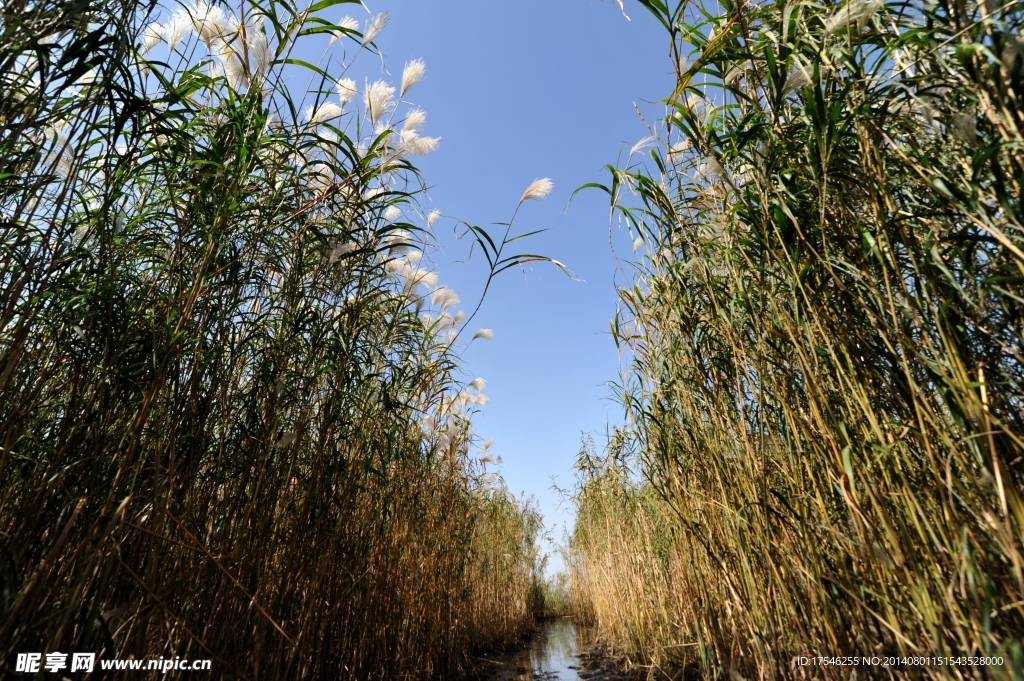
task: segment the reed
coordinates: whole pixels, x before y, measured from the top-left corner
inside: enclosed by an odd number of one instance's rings
[[[286,1],[183,5],[106,0],[90,3],[9,1],[0,20],[0,580],[0,665],[7,669],[19,651],[93,651],[106,658],[212,658],[216,676],[238,678],[449,678],[463,668],[470,648],[516,636],[533,621],[530,601],[540,517],[534,505],[512,499],[473,456],[472,414],[485,397],[459,383],[458,335],[464,322],[428,264],[433,242],[413,157],[436,148],[438,140],[423,135],[424,115],[400,100],[425,74],[422,62],[407,63],[399,92],[384,80],[359,86],[348,75],[356,55],[373,51],[388,16],[334,21],[341,0],[298,6]]]
[[[935,678],[1021,678],[1024,673],[1024,552],[1024,427],[1021,323],[1024,265],[1021,183],[1022,9],[1013,3],[895,2],[696,4],[640,1],[666,28],[678,85],[667,101],[667,117],[601,187],[633,233],[639,254],[612,330],[630,359],[619,388],[628,419],[605,456],[583,456],[571,563],[574,600],[610,641],[639,664],[700,667],[713,678],[847,678],[849,669],[802,668],[791,663],[796,655],[996,656],[1002,666],[862,669],[859,674]]]

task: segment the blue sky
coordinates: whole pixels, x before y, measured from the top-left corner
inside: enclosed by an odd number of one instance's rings
[[[628,22],[615,2],[602,0],[443,0],[365,0],[371,12],[388,11],[392,20],[377,39],[390,79],[397,83],[406,60],[422,57],[428,65],[425,79],[405,97],[428,112],[424,134],[441,137],[439,150],[416,161],[429,188],[428,202],[444,214],[433,229],[444,250],[435,257],[441,282],[457,290],[467,311],[473,308],[486,279],[482,257],[463,265],[470,244],[452,236],[459,220],[481,225],[508,220],[525,188],[537,177],[551,177],[556,187],[546,201],[525,203],[516,221],[517,230],[550,229],[530,242],[529,250],[563,260],[583,282],[572,281],[549,266],[537,266],[524,277],[513,270],[497,279],[472,326],[494,329],[495,340],[473,343],[464,356],[471,375],[485,378],[490,402],[476,420],[479,436],[496,440],[492,451],[503,458],[501,470],[513,494],[536,495],[549,526],[557,522],[556,536],[572,514],[551,488],[553,475],[563,488],[571,485],[573,464],[583,432],[593,432],[600,444],[607,422],[618,422],[621,409],[611,401],[607,381],[618,376],[618,355],[607,328],[615,310],[615,261],[610,244],[607,196],[594,190],[582,193],[567,207],[572,190],[587,182],[606,180],[605,164],[612,163],[648,133],[634,106],[635,102],[653,123],[664,109],[655,103],[669,94],[673,86],[665,30],[636,3],[627,3]],[[352,73],[374,78],[380,62],[364,52]],[[629,234],[617,228],[611,235],[621,255],[631,255]],[[364,21],[368,15],[353,4],[337,8]]]

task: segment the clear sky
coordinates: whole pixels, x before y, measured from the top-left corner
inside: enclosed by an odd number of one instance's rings
[[[525,188],[537,177],[551,177],[556,187],[546,201],[525,203],[515,223],[519,230],[550,229],[529,242],[529,250],[563,260],[584,283],[570,280],[548,265],[538,265],[524,277],[510,270],[497,279],[472,326],[494,329],[494,340],[473,342],[465,356],[471,377],[485,377],[490,401],[476,420],[479,436],[496,440],[491,452],[503,458],[501,471],[512,493],[537,496],[549,527],[557,522],[556,537],[572,514],[551,488],[553,475],[563,488],[572,484],[572,468],[583,432],[591,432],[601,444],[607,423],[620,421],[621,408],[611,401],[607,381],[618,376],[618,355],[607,329],[615,310],[615,261],[610,244],[607,196],[587,190],[567,206],[572,191],[586,182],[607,180],[604,164],[612,163],[648,133],[633,103],[653,122],[664,112],[656,102],[670,94],[673,86],[665,30],[635,2],[627,2],[628,21],[612,0],[365,0],[370,12],[388,11],[392,20],[378,38],[392,82],[398,82],[405,61],[421,57],[427,65],[426,78],[405,97],[427,111],[426,135],[442,137],[438,151],[416,160],[429,187],[429,203],[444,213],[433,229],[445,250],[435,257],[441,282],[455,289],[468,312],[475,304],[485,280],[483,257],[463,265],[470,244],[452,236],[459,220],[481,225],[508,220]],[[380,59],[363,52],[351,75],[378,78]],[[618,252],[631,256],[630,240],[624,228],[612,234]],[[356,5],[340,5],[337,10],[364,20],[369,16]]]

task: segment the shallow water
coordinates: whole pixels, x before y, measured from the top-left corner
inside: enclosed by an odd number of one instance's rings
[[[512,659],[513,681],[530,681],[540,679],[547,680],[572,681],[581,679],[577,672],[581,664],[578,656],[586,646],[582,633],[578,631],[572,619],[560,618],[546,623],[526,648]]]
[[[559,618],[542,623],[538,632],[519,651],[475,658],[480,665],[473,678],[488,681],[629,681],[641,678],[633,674],[618,671],[613,660],[594,648],[590,630],[584,627],[577,627],[571,618]]]

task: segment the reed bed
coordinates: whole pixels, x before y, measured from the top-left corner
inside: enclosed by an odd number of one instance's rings
[[[1024,225],[1021,214],[1022,10],[1016,3],[890,2],[698,4],[640,1],[665,26],[678,85],[667,101],[667,116],[600,187],[636,240],[632,281],[623,283],[613,332],[629,360],[619,387],[628,420],[603,456],[584,450],[570,563],[574,605],[636,664],[701,668],[711,678],[849,678],[850,668],[800,667],[795,656],[977,656],[1002,658],[1002,664],[858,668],[857,677],[1020,678],[1024,675],[1024,499],[1024,365],[1020,349],[1024,300]]]
[[[164,5],[111,0],[89,3],[9,1],[0,20],[0,663],[9,672],[19,652],[92,651],[105,658],[179,657],[211,660],[217,678],[449,678],[463,668],[469,649],[516,636],[532,622],[540,516],[533,504],[512,498],[477,454],[471,416],[486,401],[480,380],[462,385],[458,351],[470,339],[454,293],[440,285],[429,263],[436,212],[428,211],[412,158],[438,146],[424,131],[425,115],[402,100],[424,75],[423,62],[406,63],[401,83],[355,82],[349,71],[358,55],[373,52],[388,16],[337,20],[342,1]]]

